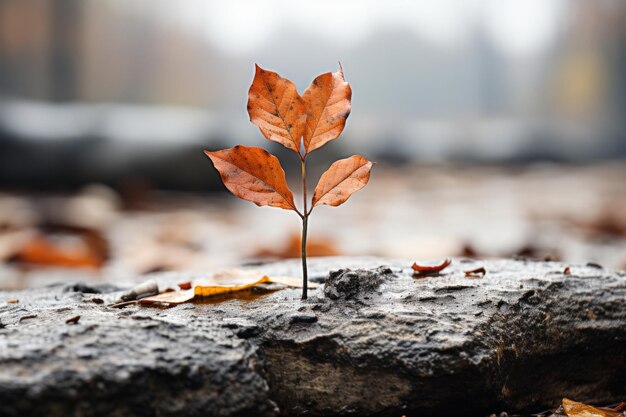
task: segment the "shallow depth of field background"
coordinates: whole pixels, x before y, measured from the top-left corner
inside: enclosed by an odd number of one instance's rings
[[[450,256],[522,256],[626,268],[626,4],[621,0],[558,0],[320,1],[305,3],[282,1],[130,0],[88,1],[0,0],[0,288],[15,288],[67,279],[75,274],[115,279],[160,270],[201,270],[254,261],[298,256],[299,218],[291,212],[259,207],[226,194],[217,174],[201,151],[241,144],[264,147],[280,156],[295,193],[300,195],[298,158],[266,139],[247,121],[246,100],[256,63],[294,81],[301,93],[317,74],[336,70],[340,60],[353,91],[353,109],[342,137],[311,155],[310,189],[333,160],[358,152],[377,162],[370,184],[339,208],[316,208],[311,220],[310,249],[313,255],[374,255],[430,260]],[[55,262],[24,250],[36,238],[57,255],[91,254],[98,262]]]

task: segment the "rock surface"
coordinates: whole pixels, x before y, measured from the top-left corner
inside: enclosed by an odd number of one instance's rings
[[[609,403],[626,399],[626,273],[587,266],[571,266],[571,276],[563,273],[565,265],[559,263],[503,260],[475,261],[457,260],[439,276],[413,279],[409,261],[368,258],[311,258],[309,275],[319,282],[328,276],[327,287],[311,291],[310,300],[300,301],[298,289],[242,294],[236,298],[183,305],[168,309],[132,305],[121,310],[107,307],[124,288],[69,283],[30,291],[0,293],[0,416],[203,416],[346,415],[363,416],[484,415],[500,411],[531,412],[553,407],[565,396],[581,401]],[[298,260],[259,266],[267,274],[299,276]],[[163,288],[198,276],[168,273],[153,275]],[[488,273],[482,278],[467,278],[462,271],[484,266]],[[65,320],[80,315],[76,325]],[[333,274],[328,272],[343,268],[354,269]]]

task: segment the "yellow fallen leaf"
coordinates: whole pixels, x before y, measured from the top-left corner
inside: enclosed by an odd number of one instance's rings
[[[255,281],[246,284],[234,285],[196,285],[194,288],[194,292],[196,296],[206,297],[211,296],[233,292],[241,291],[253,287],[262,283],[270,282],[269,276],[264,276],[259,279]]]
[[[247,271],[232,269],[217,272],[211,278],[193,283],[193,288],[176,291],[165,292],[160,294],[143,298],[137,301],[142,305],[162,304],[165,305],[175,305],[191,301],[196,297],[208,297],[236,292],[246,290],[263,283],[277,283],[292,287],[302,287],[302,279],[294,277],[276,277],[272,278],[257,271]],[[315,284],[309,283],[309,288],[316,288]]]
[[[563,398],[562,403],[563,409],[568,417],[616,417],[623,415],[614,411],[608,410],[599,409],[585,404],[573,401],[567,398]]]

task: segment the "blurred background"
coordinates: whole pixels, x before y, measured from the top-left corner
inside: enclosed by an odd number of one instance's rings
[[[16,288],[64,279],[75,274],[104,280],[162,270],[208,269],[240,263],[298,256],[299,219],[290,212],[253,206],[228,195],[202,150],[241,144],[263,146],[280,157],[298,195],[299,160],[275,143],[267,142],[248,120],[245,103],[256,63],[294,81],[301,93],[317,74],[336,70],[340,60],[353,91],[352,113],[342,137],[310,156],[312,185],[335,158],[361,153],[377,162],[370,185],[340,208],[318,208],[311,220],[310,251],[313,255],[373,255],[426,259],[450,256],[522,256],[626,268],[626,3],[622,0],[463,0],[415,1],[325,0],[307,3],[285,1],[131,0],[88,1],[0,0],[0,288]]]

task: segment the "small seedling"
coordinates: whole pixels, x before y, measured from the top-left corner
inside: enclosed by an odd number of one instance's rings
[[[262,206],[266,205],[295,211],[302,220],[302,246],[301,251],[303,278],[302,300],[307,298],[307,279],[306,246],[308,219],[314,207],[321,205],[338,206],[345,202],[352,194],[365,186],[369,180],[372,163],[362,156],[356,155],[335,162],[321,177],[314,191],[310,207],[308,209],[306,177],[306,159],[309,154],[332,140],[337,139],[342,132],[351,110],[351,88],[345,80],[342,67],[336,72],[319,75],[300,97],[293,82],[273,72],[262,69],[257,65],[253,82],[249,90],[247,107],[251,122],[258,126],[265,139],[279,143],[298,154],[301,161],[303,200],[303,211],[297,209],[291,189],[287,185],[285,173],[278,159],[261,148],[238,145],[232,148],[205,153],[212,161],[227,189],[236,196]]]

